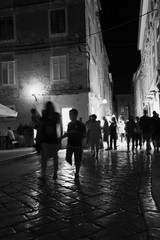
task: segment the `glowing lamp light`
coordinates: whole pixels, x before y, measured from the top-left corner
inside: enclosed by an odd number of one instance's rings
[[[105,99],[103,99],[102,102],[102,104],[107,104],[107,100]]]
[[[36,82],[34,78],[34,82],[33,79],[30,84],[26,85],[25,89],[27,93],[27,95],[32,96],[34,97],[36,102],[37,102],[37,96],[40,95],[38,96],[42,95],[43,91],[44,88],[42,83],[37,80]]]

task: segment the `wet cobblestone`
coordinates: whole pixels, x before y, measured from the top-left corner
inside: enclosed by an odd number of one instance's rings
[[[60,168],[57,180],[53,180],[52,167],[48,168],[47,177],[47,181],[44,183],[38,179],[40,171],[34,173],[21,178],[16,181],[8,182],[0,186],[0,239],[3,240],[26,240],[48,240],[52,239],[57,240],[93,240],[97,239],[114,240],[137,240],[160,239],[160,213],[153,199],[151,189],[151,164],[153,156],[147,156],[143,153],[139,152],[135,155],[127,154],[126,150],[122,150],[102,152],[99,161],[92,159],[89,152],[85,153],[80,174],[80,183],[74,182],[74,167],[69,166],[64,160],[63,156],[60,156]]]

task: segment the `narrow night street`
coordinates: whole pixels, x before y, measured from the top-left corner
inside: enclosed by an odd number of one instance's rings
[[[65,150],[59,152],[59,172],[57,181],[52,179],[52,161],[49,162],[46,183],[41,182],[38,178],[40,172],[39,155],[28,159],[7,164],[1,164],[0,173],[1,186],[0,189],[0,239],[5,240],[17,239],[30,240],[47,240],[52,239],[56,240],[73,239],[93,240],[102,239],[109,240],[132,239],[160,239],[160,214],[152,197],[151,190],[151,162],[154,155],[148,156],[139,151],[134,155],[126,152],[126,146],[120,146],[117,151],[102,151],[99,161],[93,159],[88,151],[84,152],[83,162],[80,174],[80,182],[75,184],[74,177],[74,168],[64,161]]]

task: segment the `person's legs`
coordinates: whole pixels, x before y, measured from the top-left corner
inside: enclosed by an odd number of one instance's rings
[[[112,139],[113,141],[112,135],[110,135],[110,149],[112,149]]]
[[[75,148],[74,146],[74,151],[75,165],[76,172],[75,175],[75,180],[78,180],[79,178],[79,173],[81,164],[82,154],[83,150],[81,146],[76,146]]]
[[[117,137],[115,135],[114,140],[114,150],[118,149],[117,148],[116,144],[117,142]]]
[[[135,141],[134,136],[132,136],[132,151],[134,154],[134,149],[135,145],[134,147]]]
[[[58,144],[50,144],[50,148],[53,159],[54,173],[54,174],[53,178],[56,179],[57,178],[58,164]]]
[[[99,138],[96,142],[96,159],[98,159],[99,149],[100,142]]]
[[[143,135],[139,134],[139,142],[140,150],[142,147],[142,136]]]
[[[131,137],[127,136],[127,150],[130,151],[130,138]]]
[[[66,154],[66,158],[65,158],[67,162],[71,165],[72,165],[72,159],[73,151],[73,147],[72,147],[69,145],[67,145]]]
[[[94,158],[95,154],[95,140],[93,139],[92,138],[90,142],[91,146],[91,151],[93,155]]]
[[[48,155],[49,150],[48,145],[47,143],[42,143],[41,146],[41,163],[42,177],[44,177],[46,172],[47,163]]]

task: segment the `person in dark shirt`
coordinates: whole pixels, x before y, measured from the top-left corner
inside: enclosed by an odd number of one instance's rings
[[[68,138],[66,153],[66,160],[71,166],[72,164],[72,156],[74,152],[74,159],[76,171],[75,176],[75,181],[78,181],[79,179],[79,172],[81,164],[82,154],[83,151],[82,142],[86,132],[85,127],[85,126],[82,122],[77,120],[78,114],[78,110],[76,109],[71,109],[69,112],[70,121],[68,125],[67,133],[64,134],[61,138],[69,137]]]
[[[39,130],[38,139],[37,141],[39,141],[41,146],[41,151],[40,149],[41,156],[42,180],[45,180],[45,176],[47,164],[47,160],[52,157],[54,162],[54,172],[53,179],[57,179],[58,163],[58,158],[59,142],[58,138],[57,129],[59,126],[61,129],[61,121],[60,114],[56,112],[55,111],[53,103],[50,101],[49,100],[46,104],[46,107],[44,111],[43,112],[42,118],[40,122],[40,126]]]
[[[145,141],[146,143],[146,148],[147,154],[150,154],[151,146],[150,147],[151,131],[151,116],[150,118],[147,114],[147,110],[145,108],[143,112],[145,114],[141,117],[140,118],[140,122],[139,122],[141,130],[142,130],[143,141],[143,145]]]

